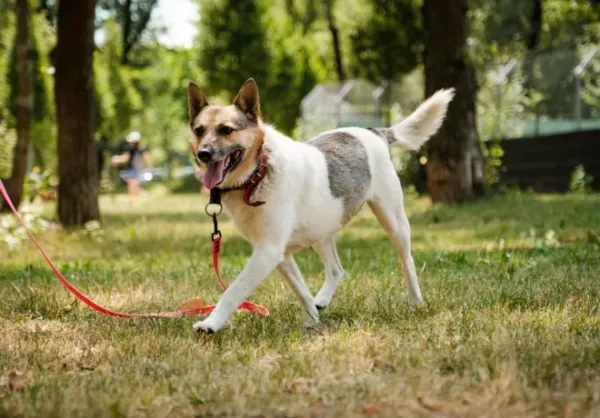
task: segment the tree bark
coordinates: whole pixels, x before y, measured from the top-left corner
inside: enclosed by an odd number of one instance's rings
[[[524,72],[525,78],[524,82],[525,94],[529,96],[534,86],[534,60],[540,42],[543,14],[542,0],[532,0],[532,11],[530,21],[530,31],[526,43],[527,51],[523,66],[524,66]]]
[[[427,97],[442,88],[452,87],[456,88],[456,95],[449,107],[447,117],[438,133],[429,142],[426,149],[427,157],[427,182],[431,201],[448,203],[462,201],[473,196],[474,190],[473,154],[475,141],[479,143],[475,122],[475,105],[477,85],[475,78],[475,70],[469,59],[466,41],[469,33],[468,20],[468,0],[424,0],[423,12],[425,39],[424,65],[425,71],[425,92]]]
[[[97,155],[93,136],[94,114],[93,54],[94,50],[94,23],[96,0],[61,0],[58,9],[58,35],[55,53],[56,62],[55,85],[55,95],[58,131],[58,173],[59,177],[58,196],[58,218],[65,227],[83,226],[88,221],[99,219],[97,168]]]
[[[328,27],[332,37],[332,44],[333,48],[336,67],[337,77],[338,75],[338,81],[342,82],[346,80],[346,72],[344,67],[340,41],[339,36],[339,31],[337,27],[333,13],[334,0],[326,0],[325,2],[326,16],[328,24]]]
[[[15,4],[16,18],[16,53],[18,77],[17,82],[16,108],[17,138],[13,154],[13,163],[11,177],[5,181],[5,186],[11,200],[16,207],[20,205],[23,195],[23,188],[27,169],[28,153],[31,131],[31,125],[33,110],[33,79],[32,46],[30,32],[30,12],[28,0],[16,0]],[[2,204],[0,210],[7,211],[9,206]]]

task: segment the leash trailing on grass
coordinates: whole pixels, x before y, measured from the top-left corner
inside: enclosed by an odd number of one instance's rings
[[[78,299],[90,308],[95,311],[108,316],[119,318],[179,318],[187,316],[193,316],[209,314],[215,309],[215,305],[204,306],[202,301],[197,299],[183,303],[177,311],[163,312],[137,313],[130,314],[118,312],[105,308],[91,300],[69,282],[60,272],[50,259],[39,242],[25,223],[10,199],[2,181],[0,179],[0,193],[30,238],[56,277],[64,287]],[[221,210],[220,208],[218,213],[213,213],[214,232],[211,236],[212,240],[212,256],[214,269],[221,286],[224,292],[226,288],[219,271],[218,261],[221,243],[221,234],[218,229],[217,216]],[[247,301],[244,301],[237,310],[253,312],[261,316],[269,316],[269,311],[265,308]]]

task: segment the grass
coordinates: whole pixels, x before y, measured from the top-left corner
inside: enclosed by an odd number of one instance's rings
[[[512,194],[452,207],[432,207],[424,198],[408,201],[414,240],[414,253],[426,306],[410,313],[399,261],[375,220],[365,210],[341,236],[338,247],[347,276],[322,317],[322,326],[304,330],[301,311],[291,291],[274,273],[250,299],[268,307],[273,315],[263,320],[247,314],[236,314],[229,327],[216,335],[196,335],[192,330],[193,318],[166,320],[123,320],[104,317],[85,308],[61,287],[28,243],[9,254],[0,242],[0,379],[6,380],[0,390],[0,417],[27,416],[61,417],[298,416],[330,417],[348,416],[547,417],[599,416],[600,412],[600,319],[599,314],[600,247],[587,237],[600,231],[600,196]],[[114,309],[131,312],[176,308],[183,301],[199,297],[212,304],[220,295],[210,264],[210,222],[203,213],[204,199],[198,196],[162,194],[131,205],[125,196],[103,199],[104,231],[72,233],[49,229],[39,237],[63,273],[94,300]],[[251,250],[225,217],[222,222],[224,240],[221,264],[224,276],[231,280],[242,268]],[[314,253],[305,250],[297,258],[310,289],[316,293],[323,279],[322,266]]]

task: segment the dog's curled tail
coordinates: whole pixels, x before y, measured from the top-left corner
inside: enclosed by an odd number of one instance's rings
[[[393,139],[389,144],[410,150],[417,150],[433,135],[438,131],[446,115],[448,106],[455,94],[455,88],[439,90],[435,93],[422,104],[411,114],[400,122],[390,128],[393,134]]]

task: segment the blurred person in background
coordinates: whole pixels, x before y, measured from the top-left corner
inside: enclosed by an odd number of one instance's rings
[[[139,132],[133,131],[127,135],[126,140],[129,149],[122,154],[111,157],[111,165],[119,167],[126,167],[124,178],[128,186],[128,192],[131,197],[137,197],[140,193],[140,189],[139,185],[144,168],[150,168],[146,150],[142,146],[141,136]]]

